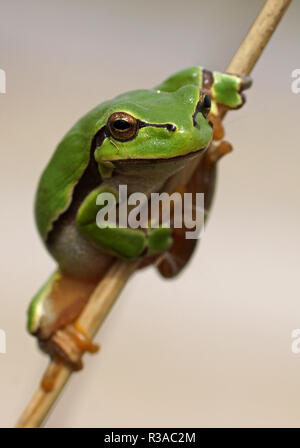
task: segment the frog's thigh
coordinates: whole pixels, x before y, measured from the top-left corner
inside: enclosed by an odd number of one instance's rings
[[[120,257],[129,259],[139,257],[143,252],[147,245],[146,235],[143,231],[126,228],[115,227],[115,223],[109,224],[105,227],[101,228],[99,225],[99,220],[103,215],[99,216],[99,212],[106,207],[106,217],[110,215],[114,219],[114,213],[109,213],[114,207],[116,210],[116,204],[118,203],[117,194],[111,190],[103,186],[92,191],[87,197],[79,209],[76,220],[76,224],[79,230],[90,242],[103,251]],[[112,193],[115,197],[115,201],[111,198],[109,203],[105,202],[108,198],[107,193]]]
[[[64,327],[70,323],[79,315],[98,282],[98,279],[89,280],[76,278],[59,270],[57,270],[44,285],[32,300],[28,312],[28,319],[27,323],[28,331],[36,335],[41,339],[46,339],[50,337],[53,332],[60,328]]]

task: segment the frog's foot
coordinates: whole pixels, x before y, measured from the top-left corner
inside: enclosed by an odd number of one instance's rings
[[[100,347],[92,342],[77,322],[72,324],[67,326],[63,329],[58,330],[48,339],[39,341],[40,347],[41,349],[51,356],[52,360],[59,364],[59,363],[63,363],[73,370],[79,370],[83,368],[82,359],[83,352],[97,353]],[[42,385],[45,390],[51,390],[53,382],[49,377],[43,379]]]
[[[77,215],[76,222],[77,227],[81,234],[95,246],[103,252],[125,259],[135,259],[167,250],[172,245],[171,233],[171,229],[162,227],[154,228],[137,228],[123,227],[119,227],[114,223],[105,222],[105,225],[99,225],[98,218],[98,213],[100,209],[97,203],[104,203],[106,199],[107,190],[103,188],[93,190],[80,208]]]
[[[171,248],[173,241],[172,234],[173,236],[173,230],[169,228],[165,227],[160,227],[156,228],[148,229],[147,236],[147,240],[148,252],[149,256],[164,252]]]
[[[80,233],[92,244],[103,252],[109,254],[126,259],[131,259],[138,258],[146,249],[147,242],[145,232],[139,229],[134,229],[123,227],[117,227],[115,222],[102,222],[99,217],[99,213],[104,206],[105,202],[110,200],[107,213],[118,204],[117,193],[112,189],[105,187],[99,187],[91,192],[80,207],[77,214],[76,221],[76,225]],[[116,220],[115,214],[113,219]]]
[[[214,143],[210,146],[207,152],[207,156],[208,160],[211,165],[215,165],[218,161],[220,158],[229,153],[232,152],[233,148],[231,144],[224,140],[219,143],[218,144]]]

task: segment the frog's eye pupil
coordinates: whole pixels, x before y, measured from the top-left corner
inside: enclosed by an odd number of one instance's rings
[[[117,120],[113,123],[113,127],[118,130],[123,131],[127,130],[130,128],[130,124],[127,121],[120,119],[118,120]]]
[[[131,140],[136,136],[138,129],[138,120],[131,115],[125,112],[114,112],[108,119],[106,128],[106,132],[107,136],[111,136],[116,140],[125,142]]]

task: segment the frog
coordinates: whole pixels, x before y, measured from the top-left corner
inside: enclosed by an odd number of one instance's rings
[[[231,151],[231,145],[224,141],[220,117],[227,109],[239,109],[245,102],[244,90],[250,86],[251,80],[233,74],[211,71],[197,65],[175,73],[153,88],[128,91],[98,105],[79,120],[61,140],[40,179],[35,197],[35,218],[39,234],[51,256],[56,260],[58,267],[34,297],[29,307],[27,327],[29,332],[37,338],[42,348],[54,357],[53,338],[56,333],[75,322],[97,285],[116,259],[140,260],[140,268],[154,264],[163,277],[170,278],[177,276],[189,261],[198,241],[184,238],[184,229],[167,228],[163,226],[134,229],[117,225],[100,228],[95,217],[105,202],[100,200],[109,192],[115,199],[116,208],[119,204],[119,185],[127,185],[128,195],[139,191],[149,198],[152,193],[170,191],[172,182],[188,166],[194,166],[193,174],[186,184],[172,187],[182,194],[195,191],[204,193],[206,213],[211,207],[216,180],[216,165],[221,156]]]

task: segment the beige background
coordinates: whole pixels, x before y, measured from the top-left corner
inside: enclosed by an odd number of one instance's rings
[[[291,71],[299,66],[299,24],[300,2],[295,0],[253,73],[254,86],[248,93],[248,104],[243,110],[231,113],[226,120],[227,138],[233,143],[235,151],[221,162],[217,195],[205,238],[187,271],[175,281],[164,281],[151,269],[137,275],[128,285],[97,337],[103,348],[99,355],[85,358],[86,370],[75,375],[48,421],[47,426],[57,427],[204,426],[300,426],[300,356],[291,352],[291,331],[300,327],[299,254],[300,245],[299,180],[300,149],[298,144],[300,96],[291,93]],[[25,1],[7,0],[1,2],[0,27],[0,65],[7,73],[7,94],[0,97],[1,292],[0,327],[7,333],[7,355],[0,355],[0,426],[12,426],[35,387],[47,363],[47,358],[37,351],[35,341],[25,332],[25,313],[30,299],[55,266],[39,240],[32,216],[33,197],[38,178],[59,139],[79,117],[96,104],[126,90],[153,86],[176,70],[195,64],[223,70],[264,1],[210,0],[126,1]]]

